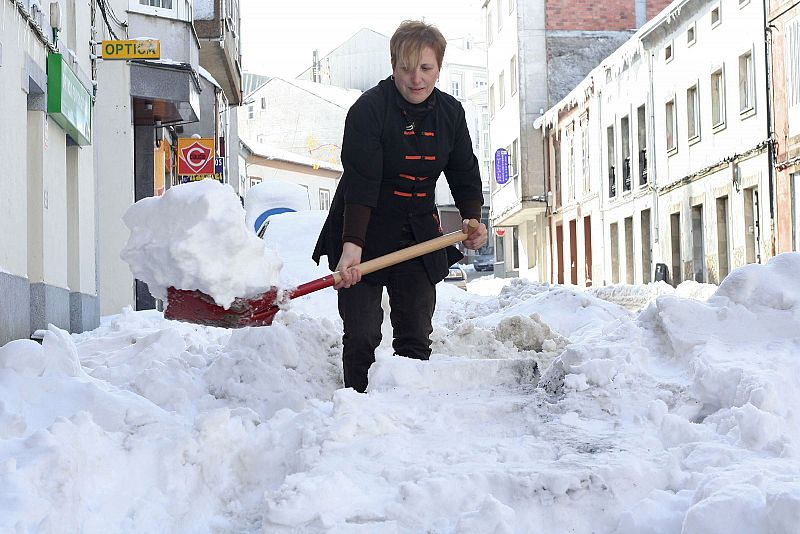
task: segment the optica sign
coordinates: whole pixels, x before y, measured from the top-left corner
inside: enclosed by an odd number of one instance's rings
[[[103,59],[117,59],[121,60],[136,59],[160,59],[160,41],[155,39],[139,39],[137,40],[108,40],[102,41],[102,55]]]
[[[178,138],[178,175],[213,175],[215,172],[215,143],[213,138]]]

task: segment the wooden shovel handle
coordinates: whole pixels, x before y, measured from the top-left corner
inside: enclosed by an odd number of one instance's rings
[[[465,240],[481,225],[475,218],[468,221],[468,232],[458,231],[452,232],[441,236],[397,251],[362,263],[357,266],[362,275],[368,274],[382,269],[423,255],[438,250]],[[335,283],[339,283],[342,280],[339,271],[333,273]]]

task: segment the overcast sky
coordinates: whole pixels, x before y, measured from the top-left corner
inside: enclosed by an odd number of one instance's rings
[[[318,49],[322,57],[362,28],[369,28],[390,37],[401,21],[408,19],[423,19],[438,26],[446,38],[460,37],[470,33],[477,37],[481,32],[481,0],[406,0],[398,1],[376,0],[292,0],[285,2],[258,0],[241,0],[242,18],[242,45],[243,67],[247,72],[293,78],[311,66],[313,49]]]

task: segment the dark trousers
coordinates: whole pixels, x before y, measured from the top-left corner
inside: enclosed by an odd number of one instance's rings
[[[430,359],[431,349],[432,318],[436,299],[435,285],[430,282],[421,260],[417,259],[382,270],[379,276],[369,278],[349,288],[338,290],[338,309],[344,325],[343,346],[343,366],[345,387],[351,387],[360,392],[365,392],[368,381],[368,370],[375,360],[374,353],[382,338],[381,331],[383,312],[381,305],[383,286],[387,288],[391,310],[390,317],[393,330],[393,350],[398,355],[423,360]]]

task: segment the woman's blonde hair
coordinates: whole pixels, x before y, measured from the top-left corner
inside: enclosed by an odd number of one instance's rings
[[[400,24],[390,41],[391,68],[395,69],[399,61],[401,65],[412,69],[418,67],[420,52],[426,46],[431,47],[435,54],[439,68],[441,68],[446,46],[446,40],[436,26],[427,24],[421,21],[406,20]]]

